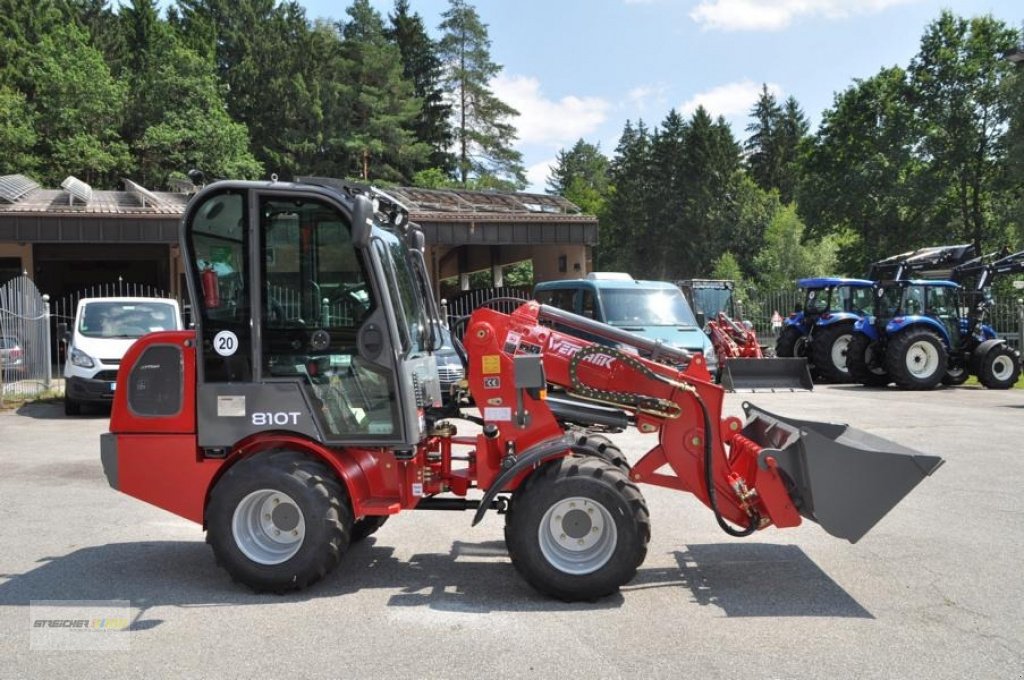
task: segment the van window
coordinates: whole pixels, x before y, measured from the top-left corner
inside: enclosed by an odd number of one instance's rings
[[[574,302],[576,289],[555,289],[553,290],[541,291],[536,294],[536,298],[539,302],[570,312],[575,312],[575,306]]]
[[[83,307],[78,329],[79,334],[86,337],[97,338],[138,338],[150,332],[179,329],[177,311],[174,305],[155,302],[89,302]]]
[[[651,326],[687,326],[698,327],[693,313],[679,289],[631,289],[608,289],[602,291],[602,302],[606,318],[605,323]]]
[[[582,291],[581,308],[581,315],[593,319],[598,319],[596,307],[596,296],[592,291],[588,290]]]

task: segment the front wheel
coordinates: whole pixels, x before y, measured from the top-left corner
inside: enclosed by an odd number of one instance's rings
[[[982,361],[978,379],[987,389],[1008,389],[1018,382],[1021,373],[1020,354],[1005,344],[1001,344],[991,349]]]
[[[591,601],[615,592],[634,577],[646,554],[650,533],[649,515],[646,504],[638,488],[613,464],[597,457],[567,457],[549,463],[535,471],[516,491],[506,518],[505,537],[512,563],[528,583],[539,591],[566,601]]]
[[[851,376],[848,366],[848,350],[853,334],[852,324],[848,323],[838,323],[820,329],[816,334],[811,346],[811,359],[818,372],[828,381],[834,383],[843,383],[850,382]]]
[[[890,340],[886,358],[888,370],[897,386],[906,390],[931,390],[940,383],[948,368],[948,359],[946,350],[942,340],[935,332],[922,328],[909,328]]]
[[[885,387],[891,380],[884,364],[884,357],[878,356],[878,343],[863,333],[855,332],[852,337],[847,347],[847,367],[853,381],[866,386]]]
[[[284,592],[301,589],[321,579],[337,565],[350,542],[353,520],[346,491],[325,463],[301,453],[289,451],[273,451],[242,460],[229,468],[213,489],[206,513],[207,537],[219,565],[223,566],[233,578],[258,592]]]
[[[782,332],[776,343],[775,353],[779,357],[802,357],[806,356],[806,348],[807,338],[796,326],[787,326]]]

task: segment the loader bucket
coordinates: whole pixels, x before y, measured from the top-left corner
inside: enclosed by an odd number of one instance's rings
[[[813,382],[805,358],[731,358],[726,360],[723,365],[720,383],[725,390],[735,392],[758,392],[813,390]]]
[[[767,469],[769,457],[774,458],[786,479],[790,496],[802,516],[818,523],[828,533],[855,543],[863,536],[924,478],[930,475],[944,463],[942,458],[922,453],[847,425],[784,418],[744,402],[743,407],[748,417],[743,434],[763,447],[758,459],[760,469]]]

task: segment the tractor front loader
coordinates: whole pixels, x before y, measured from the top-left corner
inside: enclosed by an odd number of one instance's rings
[[[813,383],[806,357],[766,357],[756,333],[751,324],[744,322],[734,295],[735,284],[732,280],[688,279],[675,282],[690,303],[711,340],[718,361],[720,385],[732,392],[783,391],[813,390]]]
[[[109,431],[101,437],[102,466],[112,487],[203,525],[217,561],[233,578],[261,592],[302,589],[329,574],[352,543],[368,537],[392,515],[409,510],[472,510],[478,523],[490,508],[504,514],[506,544],[514,567],[539,591],[564,600],[591,600],[613,592],[633,578],[646,553],[652,526],[640,484],[652,484],[691,493],[710,509],[721,529],[733,536],[797,526],[806,518],[838,537],[855,543],[943,460],[845,426],[791,419],[745,404],[746,419],[722,416],[724,390],[712,382],[701,357],[580,316],[528,301],[509,315],[483,307],[472,314],[464,334],[464,357],[475,410],[461,415],[476,424],[472,434],[459,434],[452,419],[443,419],[433,352],[438,311],[431,300],[420,231],[409,224],[407,209],[382,191],[321,178],[298,183],[220,181],[197,193],[185,211],[182,239],[196,330],[154,333],[137,340],[121,363]],[[632,465],[610,441],[569,423],[634,431],[651,439],[651,449]],[[598,345],[551,329],[552,324],[576,328],[608,341]]]

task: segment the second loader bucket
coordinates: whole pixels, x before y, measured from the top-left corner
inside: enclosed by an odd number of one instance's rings
[[[724,361],[720,382],[723,388],[731,392],[745,391],[782,391],[813,390],[813,382],[805,358],[730,358]]]
[[[757,463],[763,469],[768,465],[767,458],[772,457],[785,475],[790,496],[802,516],[818,523],[828,533],[855,543],[862,537],[920,482],[943,464],[941,457],[924,454],[891,441],[846,425],[784,418],[744,402],[743,407],[748,418],[742,434],[763,447]]]

